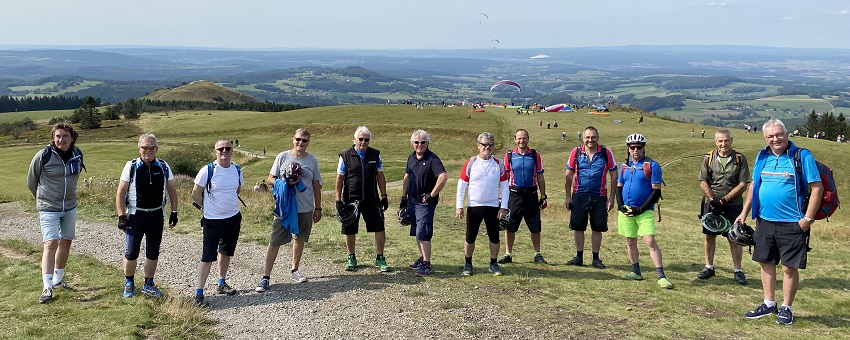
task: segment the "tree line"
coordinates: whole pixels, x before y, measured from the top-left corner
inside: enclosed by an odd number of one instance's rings
[[[2,95],[0,98],[0,112],[33,111],[56,110],[66,110],[80,107],[86,101],[77,96],[72,96],[68,97],[64,96],[38,96],[18,98]],[[98,98],[98,105],[100,101]]]

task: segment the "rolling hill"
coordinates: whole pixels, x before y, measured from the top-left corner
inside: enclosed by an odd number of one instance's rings
[[[172,88],[159,89],[150,94],[143,97],[143,99],[166,101],[191,101],[214,102],[225,102],[241,104],[260,103],[258,100],[242,93],[227,88],[209,81],[199,80],[187,84]]]

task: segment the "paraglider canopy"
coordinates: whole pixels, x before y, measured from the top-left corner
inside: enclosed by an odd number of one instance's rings
[[[509,80],[502,80],[495,82],[492,86],[490,90],[491,91],[501,85],[509,85],[517,88],[517,90],[521,91],[521,89],[520,85],[513,81]]]

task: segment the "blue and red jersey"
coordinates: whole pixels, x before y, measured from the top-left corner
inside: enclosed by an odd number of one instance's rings
[[[572,187],[572,192],[575,193],[592,195],[607,196],[608,177],[606,175],[611,171],[616,171],[617,167],[612,151],[608,148],[605,148],[605,154],[601,153],[603,146],[597,145],[596,152],[592,160],[587,156],[585,144],[573,149],[570,153],[567,160],[566,169],[574,172]]]
[[[510,179],[509,186],[521,189],[528,189],[537,186],[537,175],[545,173],[539,152],[532,152],[530,148],[526,154],[520,154],[518,147],[506,153],[504,160],[504,165],[506,172],[510,174]]]

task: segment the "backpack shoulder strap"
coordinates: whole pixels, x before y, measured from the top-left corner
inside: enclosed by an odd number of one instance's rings
[[[467,180],[470,176],[471,174],[471,169],[472,165],[475,161],[477,157],[478,156],[472,156],[469,160],[466,166],[466,174]]]
[[[239,184],[239,186],[243,185],[242,180],[242,176],[241,169],[240,165],[239,165],[235,163],[231,163],[236,167],[237,171],[238,178]]]
[[[600,153],[602,153],[605,164],[605,168],[604,171],[607,171],[608,159],[608,152],[607,148],[603,145],[600,145]]]
[[[129,183],[132,185],[133,184],[136,171],[137,167],[139,166],[138,163],[138,158],[134,158],[131,162]]]
[[[43,149],[41,156],[41,165],[42,171],[46,165],[49,161],[50,160],[53,153],[49,144]]]
[[[77,147],[75,146],[72,152],[73,152],[74,155],[78,155],[80,158],[80,164],[81,168],[87,172],[83,159],[83,154],[81,150]]]
[[[808,185],[806,185],[803,170],[801,155],[801,153],[804,148],[796,148],[793,158],[798,188],[798,194],[804,197],[808,197]]]
[[[211,179],[214,173],[214,170],[215,166],[213,162],[211,162],[207,164],[207,177],[206,188],[208,193],[211,193]]]

